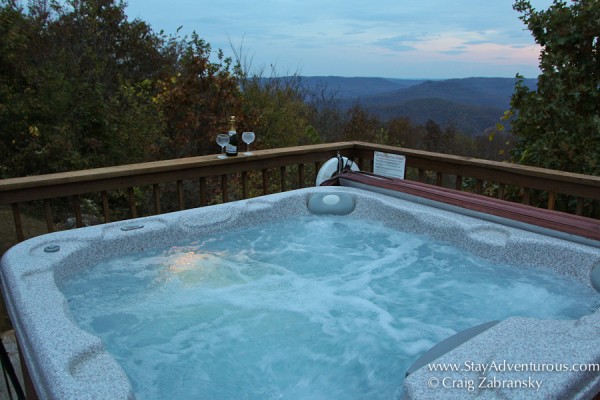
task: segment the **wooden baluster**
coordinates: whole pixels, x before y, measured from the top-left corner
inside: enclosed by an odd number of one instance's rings
[[[577,197],[576,202],[576,207],[575,214],[581,216],[583,213],[584,203],[584,199],[581,197]]]
[[[28,400],[39,400],[38,396],[29,372],[28,367],[25,362],[21,361],[21,371],[23,379],[23,388],[22,388],[25,392],[25,398]],[[19,338],[16,338],[16,341],[19,359],[22,360],[26,360],[26,359],[22,350],[22,346],[19,342]]]
[[[478,194],[483,194],[484,188],[483,190],[484,186],[483,181],[477,178],[475,188],[475,193]]]
[[[462,191],[462,180],[463,180],[461,175],[457,175],[456,178],[455,185],[455,189],[459,191]]]
[[[280,180],[281,192],[285,192],[286,190],[286,168],[285,166],[281,166],[280,169]]]
[[[441,172],[437,172],[436,175],[436,186],[443,186],[443,173]]]
[[[75,213],[76,225],[78,228],[84,226],[82,218],[82,216],[80,204],[80,199],[79,195],[74,195],[72,196],[73,208]]]
[[[530,190],[527,188],[522,188],[523,192],[522,204],[529,205],[530,203]]]
[[[110,221],[110,213],[108,199],[108,195],[107,191],[102,191],[101,193],[102,201],[103,215],[104,219],[104,223],[109,223]]]
[[[554,192],[548,192],[548,203],[547,208],[550,210],[555,210],[556,204],[556,193]]]
[[[185,207],[184,202],[184,195],[183,184],[182,180],[177,180],[176,183],[177,194],[179,210],[184,210]]]
[[[128,187],[127,189],[129,206],[131,213],[131,218],[137,218],[137,208],[136,206],[135,195],[133,187]]]
[[[199,180],[199,190],[200,206],[205,206],[207,203],[207,190],[206,177],[200,177]]]
[[[43,201],[44,209],[44,213],[47,226],[47,231],[50,233],[55,231],[54,226],[52,220],[52,214],[51,210],[50,201],[49,199],[44,199]]]
[[[299,164],[298,167],[298,174],[299,188],[304,188],[305,186],[305,168],[304,164]]]
[[[499,184],[498,193],[498,199],[503,199],[505,194],[505,184],[501,183]]]
[[[363,158],[359,158],[361,157],[357,158],[355,162],[358,167],[361,171],[364,170],[364,162]]]
[[[418,181],[420,182],[424,182],[425,180],[425,171],[423,169],[419,168],[418,171]]]
[[[263,190],[263,192],[264,196],[265,195],[269,194],[269,173],[268,169],[262,169]]]
[[[229,201],[228,190],[228,178],[226,174],[222,174],[224,175],[221,175],[221,189],[222,193],[223,203],[225,203]]]
[[[313,185],[315,181],[316,183],[316,178],[321,167],[321,163],[317,161],[317,162],[314,163],[315,170],[314,174],[313,183]]]
[[[242,185],[242,195],[243,199],[247,199],[248,197],[248,175],[247,171],[242,171],[241,175]]]
[[[18,242],[20,242],[24,241],[24,237],[23,226],[20,212],[19,208],[18,203],[13,203],[11,204],[12,208],[13,217],[15,228],[16,234]]]
[[[158,183],[154,184],[153,185],[153,190],[154,210],[156,215],[157,215],[161,214],[161,210],[160,195],[161,197],[160,190],[160,186]]]

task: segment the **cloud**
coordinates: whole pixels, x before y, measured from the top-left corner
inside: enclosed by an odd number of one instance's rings
[[[467,52],[466,50],[456,49],[453,49],[449,50],[440,51],[438,52],[442,54],[453,55],[459,55]]]
[[[174,33],[178,26],[183,25],[182,35],[194,30],[214,48],[226,49],[243,44],[246,52],[253,55],[257,65],[268,65],[274,62],[295,67],[301,64],[303,69],[319,75],[352,74],[375,76],[403,75],[412,77],[439,74],[459,74],[461,68],[465,68],[465,73],[482,76],[490,74],[511,76],[528,68],[536,70],[539,51],[526,27],[512,7],[514,0],[500,1],[460,0],[431,0],[412,2],[400,2],[396,0],[372,0],[368,2],[353,0],[265,0],[252,3],[240,0],[222,0],[218,2],[196,2],[189,0],[128,0],[127,14],[150,22],[154,29]],[[529,0],[536,9],[546,8],[554,0]],[[455,65],[456,72],[440,67],[442,61]],[[504,63],[493,57],[506,57]],[[360,65],[358,72],[348,69]],[[478,73],[474,72],[476,67],[482,70]]]
[[[490,40],[480,39],[482,40],[469,40],[464,42],[465,45],[479,45],[492,43],[492,41]]]
[[[470,48],[470,46],[464,45],[458,45],[453,47],[446,50],[442,50],[437,52],[439,53],[449,55],[458,55],[463,54],[468,52]]]
[[[420,40],[416,37],[411,35],[400,35],[395,37],[383,38],[379,39],[373,43],[375,46],[382,47],[389,50],[397,52],[401,52],[412,51],[417,49],[414,45]]]

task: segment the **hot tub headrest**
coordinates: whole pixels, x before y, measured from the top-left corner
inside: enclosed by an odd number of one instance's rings
[[[600,292],[600,265],[597,266],[593,268],[590,279],[592,285],[596,291]]]
[[[355,207],[355,200],[350,194],[344,193],[336,193],[333,192],[329,193],[318,193],[310,196],[307,205],[310,212],[314,214],[325,214],[346,215],[352,212]]]

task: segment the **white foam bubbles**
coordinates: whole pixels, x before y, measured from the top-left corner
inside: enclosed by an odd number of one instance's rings
[[[238,398],[241,392],[249,399],[304,398],[384,399],[396,397],[407,366],[433,345],[456,332],[485,321],[519,315],[547,318],[576,318],[589,312],[597,295],[564,278],[544,271],[493,264],[422,236],[381,228],[372,222],[345,217],[314,216],[282,221],[228,234],[220,234],[146,254],[135,254],[90,268],[61,285],[79,325],[99,335],[130,376],[139,398],[221,399]]]

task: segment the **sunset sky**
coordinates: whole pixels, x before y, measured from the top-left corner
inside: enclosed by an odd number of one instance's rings
[[[537,77],[539,49],[509,0],[484,1],[480,0],[425,0],[417,1],[387,0],[356,1],[352,0],[261,0],[249,1],[237,0],[205,1],[181,0],[129,0],[126,11],[130,19],[140,18],[151,24],[154,30],[172,34],[181,26],[180,34],[185,35],[195,31],[215,49],[222,49],[228,57],[241,48],[242,58],[251,71],[270,75],[272,65],[277,75],[288,75],[296,73],[307,76],[350,76],[411,78],[511,77],[518,73],[530,77]],[[545,9],[552,4],[552,0],[532,0],[531,4],[538,10]]]

